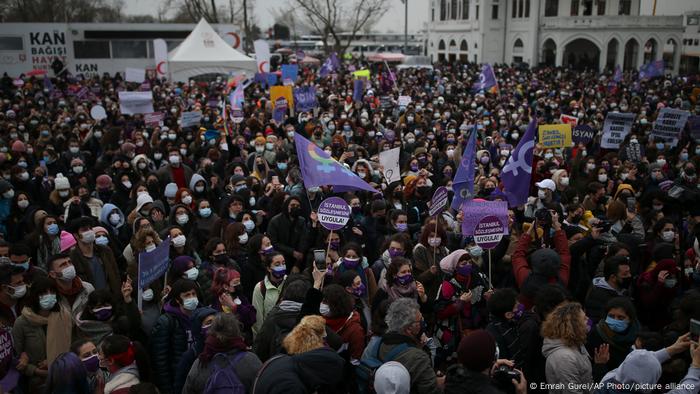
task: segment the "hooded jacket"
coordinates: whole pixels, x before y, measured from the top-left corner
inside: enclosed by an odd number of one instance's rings
[[[604,318],[605,311],[604,308],[609,300],[616,297],[623,296],[623,292],[613,288],[604,277],[597,277],[593,279],[592,285],[585,299],[585,308],[587,316],[595,323]]]
[[[437,394],[442,392],[437,385],[437,380],[435,372],[433,368],[430,355],[416,345],[416,341],[409,337],[393,332],[389,332],[383,336],[379,351],[379,358],[384,359],[397,346],[403,343],[409,344],[409,348],[398,354],[393,360],[403,365],[409,372],[411,379],[411,393],[422,394]]]
[[[275,249],[283,254],[290,270],[292,265],[299,266],[303,271],[303,259],[299,263],[293,256],[293,251],[302,251],[306,250],[306,239],[305,235],[306,231],[306,219],[300,216],[296,219],[292,219],[289,214],[289,205],[292,200],[299,202],[301,200],[294,198],[288,198],[284,203],[281,212],[272,218],[269,223],[267,228],[270,239]]]
[[[345,361],[334,351],[329,348],[320,348],[292,356],[282,355],[263,366],[256,381],[253,394],[304,394],[316,392],[321,393],[332,393],[337,391],[332,388],[342,383],[344,376],[340,373],[334,372],[343,370]]]
[[[183,325],[181,317],[176,316],[177,312],[170,312],[165,310],[158,319],[150,335],[150,353],[154,376],[154,382],[162,393],[169,393],[174,392],[174,378],[177,374],[180,361],[187,350],[189,345],[187,329]],[[166,304],[165,308],[170,304]]]
[[[550,394],[567,393],[590,393],[591,389],[584,389],[580,387],[577,389],[570,389],[569,383],[573,385],[591,383],[593,382],[592,369],[589,354],[584,346],[577,348],[566,345],[559,339],[544,338],[542,353],[546,358],[545,372],[547,383],[552,384],[563,384],[564,388],[557,390],[550,389]]]

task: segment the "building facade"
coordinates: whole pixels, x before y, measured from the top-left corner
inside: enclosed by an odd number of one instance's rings
[[[458,60],[485,63],[526,63],[530,65],[545,65],[562,66],[577,69],[613,69],[617,64],[626,69],[638,69],[641,64],[663,59],[668,70],[677,73],[680,67],[683,40],[687,32],[687,19],[684,15],[674,16],[652,16],[640,15],[640,0],[431,0],[429,4],[430,20],[428,24],[427,54],[435,61],[444,60],[453,61]]]

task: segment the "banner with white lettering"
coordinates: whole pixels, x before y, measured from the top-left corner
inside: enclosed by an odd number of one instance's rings
[[[120,110],[123,115],[128,115],[150,113],[154,112],[152,91],[144,92],[134,92],[122,91],[118,93],[120,103]]]
[[[688,111],[686,111],[670,108],[662,108],[654,123],[651,134],[655,141],[660,141],[668,143],[672,146],[675,146],[678,142],[680,134],[684,128],[690,114]]]
[[[601,147],[605,149],[618,149],[620,145],[631,130],[635,117],[634,113],[615,113],[612,112],[608,113],[603,126],[603,134],[601,142]]]

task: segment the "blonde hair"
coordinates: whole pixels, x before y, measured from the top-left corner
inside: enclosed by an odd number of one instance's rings
[[[290,355],[299,354],[320,348],[324,346],[325,327],[325,321],[323,317],[316,315],[311,315],[303,318],[299,324],[284,338],[282,345]]]
[[[580,314],[583,310],[581,304],[573,302],[564,302],[556,307],[546,318],[542,326],[541,334],[544,338],[557,339],[561,340],[566,345],[572,347],[578,347],[584,344],[587,338],[587,326],[581,322]]]

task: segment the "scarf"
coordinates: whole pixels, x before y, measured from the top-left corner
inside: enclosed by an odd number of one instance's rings
[[[605,322],[605,319],[601,319],[596,326],[596,331],[604,342],[621,351],[627,351],[635,341],[640,330],[640,323],[637,321],[631,322],[627,330],[621,333],[614,332]]]
[[[81,280],[80,277],[76,276],[73,280],[71,284],[71,288],[67,290],[61,292],[61,294],[65,296],[70,297],[74,296],[80,293],[84,288]]]
[[[244,341],[241,337],[235,337],[227,342],[222,342],[214,335],[208,335],[205,341],[204,349],[199,357],[200,361],[204,364],[208,364],[217,353],[227,353],[233,350],[237,350],[242,352],[246,351],[247,347]]]
[[[50,365],[59,354],[69,351],[70,344],[72,339],[71,335],[72,331],[72,320],[69,311],[62,307],[56,312],[51,312],[47,318],[36,313],[30,308],[24,307],[21,314],[31,323],[37,325],[47,326],[46,337],[46,346],[47,364]]]
[[[413,298],[418,300],[418,296],[416,282],[414,279],[412,282],[406,285],[394,284],[390,285],[386,282],[385,290],[389,296],[390,301],[392,302],[400,298]]]

